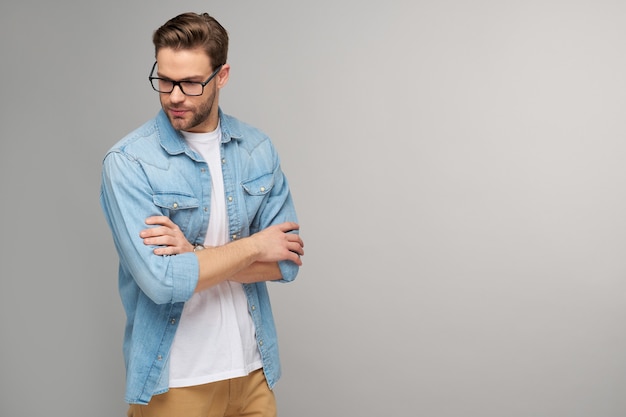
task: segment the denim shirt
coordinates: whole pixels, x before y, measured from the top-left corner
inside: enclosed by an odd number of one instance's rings
[[[123,343],[123,350],[126,369],[126,403],[147,404],[152,396],[168,390],[169,353],[184,304],[193,294],[198,281],[199,265],[194,252],[170,256],[158,256],[153,253],[155,246],[145,246],[138,233],[146,227],[145,218],[155,215],[167,216],[180,227],[188,241],[194,244],[204,242],[210,216],[211,182],[207,163],[187,145],[181,134],[172,127],[162,109],[156,117],[126,136],[108,151],[103,162],[100,203],[112,233],[119,260],[119,292],[127,318]],[[287,181],[280,167],[279,157],[269,138],[257,129],[223,113],[220,108],[219,116],[222,133],[221,156],[230,240],[244,238],[273,224],[297,220]],[[276,331],[266,284],[262,282],[244,286],[268,385],[273,388],[281,373]],[[282,274],[281,282],[292,281],[297,276],[298,266],[289,260],[278,263]]]

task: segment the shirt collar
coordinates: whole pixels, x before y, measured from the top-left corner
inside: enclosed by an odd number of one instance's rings
[[[174,155],[182,153],[186,153],[191,157],[195,159],[194,153],[186,143],[181,133],[172,126],[164,111],[161,109],[156,118],[156,125],[161,146],[170,154]],[[236,125],[232,123],[231,119],[222,112],[221,108],[218,108],[218,115],[222,132],[222,143],[226,143],[233,139],[239,140],[242,139],[242,135]]]

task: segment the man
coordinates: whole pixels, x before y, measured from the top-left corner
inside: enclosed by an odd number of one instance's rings
[[[118,142],[104,157],[100,201],[119,256],[119,290],[127,318],[123,347],[126,369],[126,396],[129,416],[199,417],[218,416],[275,416],[276,406],[272,389],[280,376],[277,338],[265,281],[291,281],[296,277],[304,252],[291,195],[275,150],[269,138],[256,129],[223,113],[218,104],[219,93],[228,80],[230,67],[227,63],[228,35],[225,29],[209,14],[184,13],[168,21],[153,33],[156,60],[149,78],[160,99],[162,108],[157,116]]]

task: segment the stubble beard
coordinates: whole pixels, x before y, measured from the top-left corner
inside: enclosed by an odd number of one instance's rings
[[[186,119],[173,117],[168,111],[165,112],[172,126],[177,130],[188,131],[207,121],[213,109],[215,97],[215,90],[206,100],[198,105],[199,106],[188,108],[188,109],[191,114],[191,119],[187,121]],[[162,106],[165,111],[166,107],[162,101]]]

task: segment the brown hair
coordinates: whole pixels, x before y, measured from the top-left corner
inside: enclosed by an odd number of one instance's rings
[[[176,50],[202,48],[207,54],[214,69],[226,63],[228,50],[228,33],[218,21],[207,13],[198,14],[189,12],[181,14],[169,20],[154,32],[153,37],[153,41],[155,48],[155,56],[161,48],[171,48]]]

